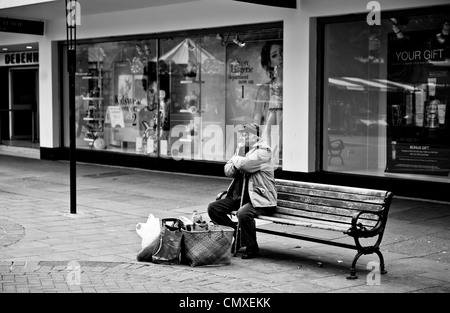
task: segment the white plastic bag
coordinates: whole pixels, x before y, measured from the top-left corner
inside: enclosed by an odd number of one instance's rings
[[[141,245],[142,249],[146,248],[149,245],[159,236],[161,230],[161,226],[159,218],[155,218],[151,213],[148,218],[146,223],[138,223],[136,226],[136,231],[141,238],[142,238],[142,242]]]

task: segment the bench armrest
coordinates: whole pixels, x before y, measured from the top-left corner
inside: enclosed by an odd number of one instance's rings
[[[220,193],[216,196],[216,200],[219,200],[223,198],[223,196],[227,194],[227,191],[224,191]]]
[[[373,237],[379,234],[383,230],[384,226],[383,211],[378,212],[368,211],[361,211],[356,213],[352,216],[351,227],[344,233],[352,237],[365,238]],[[364,214],[369,214],[378,215],[379,219],[377,223],[373,226],[369,228],[365,226],[360,222],[358,223],[359,217]]]

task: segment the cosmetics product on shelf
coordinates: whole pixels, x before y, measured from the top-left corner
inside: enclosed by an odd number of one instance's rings
[[[430,101],[429,105],[427,107],[427,118],[426,116],[427,123],[427,127],[430,128],[437,128],[438,126],[438,105],[440,102],[440,101],[435,99],[435,100]]]
[[[402,120],[401,109],[400,105],[396,104],[395,104],[393,105],[392,106],[392,125],[396,126],[400,125]]]
[[[414,118],[413,109],[413,94],[408,92],[406,95],[405,100],[405,117],[406,125],[412,125],[413,123],[413,116]]]
[[[436,87],[437,79],[435,78],[428,78],[428,89],[429,95],[430,97],[434,97],[436,94]]]
[[[423,90],[417,90],[419,91],[415,91],[415,125],[419,127],[423,127],[424,117],[424,109],[426,96],[426,92]]]
[[[439,127],[443,128],[444,127],[445,127],[446,108],[446,103],[441,103],[437,105],[438,111],[438,115]]]
[[[396,147],[397,143],[396,141],[392,141],[392,160],[396,160]]]

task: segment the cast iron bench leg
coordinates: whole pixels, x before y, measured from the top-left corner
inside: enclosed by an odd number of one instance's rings
[[[376,249],[374,252],[377,254],[380,260],[380,273],[383,274],[387,274],[387,270],[386,272],[385,267],[384,258],[382,254],[379,250],[380,249]]]
[[[378,247],[378,242],[376,246],[368,247],[362,247],[359,242],[359,238],[355,238],[356,245],[360,247],[360,248],[354,258],[351,267],[350,272],[350,276],[347,277],[347,279],[351,279],[353,280],[358,278],[356,274],[356,264],[358,260],[362,255],[366,255],[370,254],[375,253],[378,255],[380,262],[380,273],[383,274],[387,274],[387,272],[385,269],[384,257]]]
[[[357,261],[363,254],[363,252],[359,251],[358,251],[353,260],[350,271],[350,276],[348,276],[345,278],[353,280],[358,278],[358,276],[356,274],[356,265]]]

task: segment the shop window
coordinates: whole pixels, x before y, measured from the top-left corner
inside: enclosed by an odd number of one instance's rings
[[[156,40],[111,42],[93,44],[82,44],[77,47],[76,100],[76,128],[77,148],[83,148],[136,153],[141,149],[142,136],[145,131],[145,127],[142,123],[142,116],[140,112],[158,105],[157,100],[147,92],[147,84],[148,78],[144,72],[145,66],[151,62],[151,58],[155,57],[156,45]]]
[[[190,36],[173,34],[155,39],[144,39],[78,44],[77,49],[76,109],[77,148],[109,151],[152,157],[223,162],[230,158],[236,150],[237,140],[236,130],[239,125],[251,122],[260,124],[263,139],[271,144],[275,162],[282,164],[281,138],[283,95],[282,81],[283,73],[283,54],[282,27],[233,31],[220,29]]]
[[[398,18],[391,12],[394,17],[382,19],[381,25],[368,26],[366,20],[346,22],[335,22],[324,25],[323,138],[324,143],[336,140],[342,140],[341,153],[343,160],[333,157],[328,144],[323,145],[323,171],[393,177],[407,177],[411,179],[448,181],[450,170],[450,130],[448,109],[450,94],[450,39],[448,34],[450,15],[435,14],[405,17],[405,12]]]

